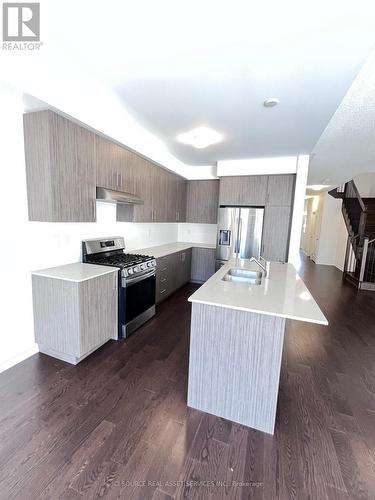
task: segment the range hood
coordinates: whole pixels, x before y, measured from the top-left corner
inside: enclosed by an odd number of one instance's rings
[[[110,189],[102,187],[96,187],[96,198],[98,201],[112,203],[133,204],[131,205],[138,204],[144,204],[143,200],[134,194]]]

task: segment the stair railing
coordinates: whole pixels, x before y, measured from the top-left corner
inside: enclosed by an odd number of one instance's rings
[[[368,282],[375,282],[375,239],[370,240],[365,236],[363,244],[363,250],[361,260],[361,264],[359,278],[359,282],[361,283],[365,281]]]
[[[347,182],[345,186],[345,190],[343,200],[343,212],[344,218],[348,227],[351,226],[352,230],[352,237],[355,235],[359,237],[358,243],[353,241],[356,247],[355,251],[357,254],[357,249],[362,246],[364,240],[365,234],[365,230],[367,214],[367,210],[365,205],[359,193],[354,181],[352,180]],[[353,211],[353,208],[360,213],[359,222],[353,226],[353,222],[350,219],[348,215],[350,211]]]
[[[343,271],[345,275],[350,275],[354,276],[355,271],[357,266],[357,251],[356,253],[357,246],[356,241],[359,237],[359,235],[354,236],[348,235],[345,256],[344,267]]]

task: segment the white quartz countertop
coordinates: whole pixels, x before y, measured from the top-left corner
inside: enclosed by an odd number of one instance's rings
[[[325,325],[329,323],[292,264],[270,263],[270,278],[263,278],[261,284],[252,286],[221,280],[229,269],[234,267],[253,270],[261,270],[257,264],[248,260],[233,259],[222,267],[188,299],[190,302],[206,304],[214,306],[287,318]]]
[[[210,244],[182,242],[176,242],[174,243],[166,244],[152,247],[135,250],[129,253],[135,253],[152,256],[158,258],[191,248],[201,248],[216,249],[216,244]]]
[[[32,275],[64,280],[67,281],[80,282],[110,273],[117,272],[120,268],[92,264],[80,263],[79,262],[32,272]]]

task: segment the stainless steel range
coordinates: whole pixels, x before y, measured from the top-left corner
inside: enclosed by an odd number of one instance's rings
[[[83,262],[118,267],[119,271],[119,338],[126,338],[140,326],[153,316],[155,315],[155,288],[156,280],[155,275],[156,261],[153,257],[142,255],[125,253],[125,242],[123,237],[109,237],[111,238],[93,239],[82,241],[82,252]]]

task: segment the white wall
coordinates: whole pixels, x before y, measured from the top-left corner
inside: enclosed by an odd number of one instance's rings
[[[332,265],[343,271],[347,237],[347,231],[341,210],[342,204],[342,200],[333,198],[327,192],[308,200],[306,206],[308,219],[307,224],[305,238],[302,238],[302,249],[308,255],[318,264],[325,265]]]
[[[361,196],[362,197],[375,197],[375,174],[373,173],[368,173],[366,174],[362,174],[354,178],[354,181]]]
[[[298,155],[297,160],[296,178],[294,195],[293,210],[290,237],[288,261],[294,265],[298,270],[301,264],[300,254],[299,252],[304,210],[305,197],[309,164],[309,155]]]

